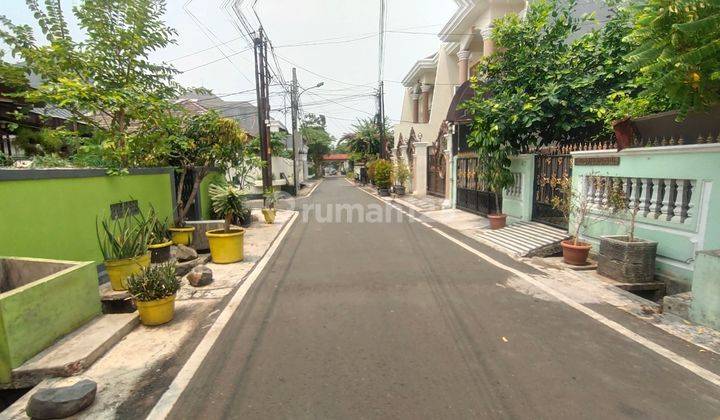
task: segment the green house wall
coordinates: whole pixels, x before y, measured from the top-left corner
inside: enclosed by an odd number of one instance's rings
[[[28,170],[0,169],[0,255],[31,257],[81,261],[102,261],[102,255],[98,245],[96,233],[96,218],[110,215],[110,204],[136,199],[142,210],[147,211],[151,203],[162,218],[167,217],[172,220],[173,210],[174,180],[171,169],[159,168],[132,171],[130,175],[116,176],[106,176],[103,170],[76,170],[68,169]]]
[[[590,175],[645,178],[683,179],[694,180],[695,184],[691,201],[691,219],[682,224],[647,218],[638,218],[636,237],[659,242],[658,249],[657,267],[658,273],[667,275],[683,282],[688,290],[692,281],[696,251],[716,249],[720,248],[720,221],[710,216],[720,214],[720,144],[648,148],[644,149],[629,149],[619,152],[610,151],[573,153],[574,158],[583,157],[620,157],[619,165],[573,166],[573,188],[581,187],[582,177]],[[588,228],[581,234],[596,246],[601,236],[625,233],[625,221],[596,211],[589,219]]]

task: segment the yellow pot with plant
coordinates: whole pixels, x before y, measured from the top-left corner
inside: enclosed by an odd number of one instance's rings
[[[129,276],[140,272],[150,265],[150,254],[148,250],[148,243],[150,235],[150,228],[154,220],[147,218],[140,212],[132,215],[127,212],[114,218],[108,217],[98,223],[96,219],[96,232],[99,246],[104,258],[106,270],[113,290],[120,291],[127,289],[126,280]]]
[[[244,229],[239,227],[233,226],[232,222],[235,215],[242,214],[245,209],[245,202],[244,197],[240,189],[225,182],[213,184],[209,187],[209,193],[214,212],[219,215],[224,215],[224,224],[223,229],[213,230],[206,232],[210,249],[212,260],[215,263],[224,264],[242,261],[244,257]]]
[[[175,267],[171,262],[155,265],[129,277],[127,281],[129,291],[137,308],[142,325],[151,326],[164,324],[172,320],[174,315],[174,307],[176,294],[181,284],[175,273]]]
[[[171,236],[172,242],[176,245],[190,245],[192,242],[193,235],[196,227],[170,227],[169,229]]]
[[[268,188],[264,194],[264,202],[263,206],[262,211],[266,224],[273,224],[275,220],[276,214],[276,210],[275,206],[277,202],[278,198],[277,194],[273,188]]]

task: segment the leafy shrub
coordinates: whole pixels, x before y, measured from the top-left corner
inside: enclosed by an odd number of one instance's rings
[[[720,23],[720,3],[712,0],[646,0],[633,7],[635,12],[632,32],[628,38],[636,44],[637,48],[627,57],[633,69],[639,69],[647,82],[645,89],[647,93],[667,98],[680,110],[681,116],[694,109],[701,109],[720,102]]]
[[[1,152],[0,153],[0,167],[8,167],[13,165],[13,159]]]
[[[410,172],[407,166],[403,162],[399,162],[395,167],[394,177],[398,185],[404,185],[410,175]]]
[[[368,177],[370,181],[374,183],[375,181],[375,171],[378,160],[372,160],[366,164],[367,174]]]
[[[148,244],[160,244],[168,242],[170,238],[169,225],[167,218],[160,220],[154,207],[151,205],[147,223],[149,226],[149,237]]]
[[[391,162],[387,160],[382,159],[377,161],[374,170],[374,177],[375,185],[379,188],[389,188],[391,184],[392,180],[392,175],[393,167]]]
[[[136,300],[145,302],[162,299],[174,295],[180,288],[181,283],[175,274],[175,266],[169,262],[163,264],[153,265],[139,273],[133,275],[128,278],[127,283],[129,292]]]

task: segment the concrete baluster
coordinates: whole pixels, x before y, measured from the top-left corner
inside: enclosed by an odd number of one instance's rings
[[[649,213],[649,202],[651,194],[652,185],[650,179],[646,178],[641,178],[639,184],[640,190],[639,207],[640,205],[639,213],[642,217],[646,217]]]

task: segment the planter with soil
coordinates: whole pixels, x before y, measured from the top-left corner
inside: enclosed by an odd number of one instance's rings
[[[503,228],[506,226],[506,221],[507,215],[505,214],[488,214],[487,217],[489,219],[489,223],[490,229],[495,230]]]
[[[628,283],[640,283],[653,282],[655,273],[655,260],[658,243],[635,238],[632,242],[628,241],[628,236],[606,236],[601,238],[598,257],[598,274],[620,281]]]
[[[585,243],[580,241],[574,244],[572,239],[568,240],[561,241],[562,252],[563,254],[563,259],[566,264],[578,266],[586,265],[589,254],[592,247],[589,243]]]
[[[169,261],[171,257],[171,247],[173,244],[171,240],[163,243],[153,244],[149,244],[148,248],[150,252],[150,262],[155,264],[162,263]]]
[[[401,185],[397,185],[393,187],[394,193],[401,196],[405,195],[406,191],[405,192],[405,187]]]
[[[378,192],[379,196],[385,197],[390,196],[390,193],[388,188],[378,188]]]

